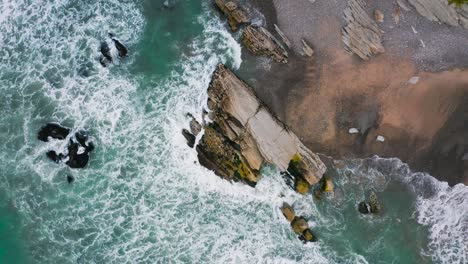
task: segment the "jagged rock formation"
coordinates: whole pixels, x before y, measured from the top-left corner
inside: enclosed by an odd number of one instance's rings
[[[361,0],[349,0],[348,5],[344,12],[344,18],[346,22],[346,26],[342,30],[342,39],[348,51],[354,53],[364,60],[368,60],[373,56],[379,53],[383,53],[385,50],[382,44],[382,37],[383,31],[372,18],[371,19],[364,8],[366,4]]]
[[[242,41],[246,48],[251,52],[256,55],[261,56],[265,56],[269,57],[275,61],[283,63],[288,63],[288,55],[286,51],[274,36],[267,30],[263,27],[252,25],[248,25],[244,30],[242,37]]]
[[[288,204],[287,203],[283,203],[281,210],[286,219],[289,221],[293,230],[299,237],[304,243],[311,242],[313,242],[317,240],[310,229],[306,219],[304,217],[300,216],[296,216],[294,211],[292,207]]]
[[[215,71],[208,89],[208,97],[209,117],[213,121],[205,126],[204,134],[196,148],[200,164],[212,170],[218,175],[229,180],[240,180],[254,186],[259,179],[259,171],[262,165],[266,163],[276,165],[280,171],[286,171],[292,162],[295,166],[294,176],[304,181],[309,185],[313,185],[319,181],[326,170],[325,166],[318,156],[305,147],[298,137],[281,123],[257,97],[251,88],[228,69],[220,63]]]
[[[242,42],[249,51],[255,55],[260,56],[266,56],[278,62],[285,63],[289,62],[287,61],[288,55],[286,51],[277,39],[265,28],[261,26],[251,24],[250,17],[245,8],[241,7],[239,3],[233,1],[215,0],[216,5],[228,19],[228,23],[233,31],[237,31],[241,26],[245,26],[242,35]],[[284,34],[282,34],[278,27],[278,33],[284,40],[286,45],[291,45]]]
[[[461,25],[468,29],[468,5],[463,5],[459,7],[455,5],[449,5],[447,0],[408,0],[416,9],[421,15],[432,21],[441,22],[449,25],[456,26]]]
[[[245,9],[241,7],[235,2],[231,1],[219,0],[215,0],[215,3],[219,9],[223,12],[223,14],[227,17],[229,26],[230,26],[233,31],[237,31],[239,27],[240,26],[246,24],[250,24],[250,20],[249,15]]]

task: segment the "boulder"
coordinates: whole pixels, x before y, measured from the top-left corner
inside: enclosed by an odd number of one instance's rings
[[[128,56],[128,50],[125,45],[123,45],[120,41],[115,38],[112,38],[112,40],[118,52],[119,57],[123,58]]]
[[[295,213],[292,207],[287,203],[283,203],[283,207],[282,205],[281,210],[283,214],[289,222],[291,222],[293,221],[295,217]]]
[[[42,127],[38,134],[38,139],[45,142],[49,141],[49,137],[52,138],[56,139],[63,140],[69,135],[70,131],[70,129],[66,128],[54,123],[50,123],[45,126]]]
[[[298,237],[305,243],[310,242],[315,242],[317,240],[310,229],[309,228],[305,230],[304,230],[302,234]]]
[[[216,5],[222,12],[227,18],[229,26],[231,27],[232,31],[237,31],[239,27],[243,25],[250,24],[250,20],[249,15],[245,9],[243,8],[237,3],[233,1],[219,0],[215,0]]]
[[[183,135],[187,142],[187,145],[191,148],[193,148],[195,144],[196,139],[195,135],[194,135],[189,131],[187,129],[183,129],[182,131],[182,135]]]
[[[298,217],[296,216],[291,223],[291,226],[294,232],[299,235],[302,235],[304,231],[308,229],[309,227],[307,222],[305,218],[303,217]]]
[[[197,147],[198,156],[200,164],[212,170],[218,175],[229,180],[241,180],[253,186],[259,179],[259,172],[262,165],[266,163],[273,164],[281,171],[286,171],[291,160],[296,157],[301,177],[311,185],[317,183],[321,178],[326,168],[318,156],[305,147],[298,137],[281,123],[257,97],[251,88],[223,65],[219,64],[215,71],[208,89],[208,96],[209,116],[213,122],[205,125],[205,132]]]
[[[195,136],[199,136],[197,135],[201,132],[202,128],[201,124],[194,118],[192,118],[192,120],[190,122],[190,129],[191,133]]]
[[[325,192],[333,192],[334,190],[334,186],[332,180],[328,177],[323,177],[322,191]]]
[[[299,193],[305,195],[309,192],[310,188],[310,184],[301,177],[297,177],[296,179],[295,177],[295,184],[294,189]]]
[[[358,211],[363,214],[367,214],[371,211],[369,211],[369,207],[367,203],[363,201],[364,202],[360,202],[358,206]]]
[[[374,10],[374,17],[375,21],[379,23],[383,23],[384,21],[384,14],[379,10]]]
[[[376,54],[384,52],[385,50],[382,44],[382,38],[383,32],[374,20],[370,18],[365,9],[365,2],[362,0],[350,0],[347,7],[344,12],[344,20],[346,21],[346,25],[342,30],[342,39],[345,45],[347,51],[354,53],[364,60],[368,60]],[[382,15],[382,22],[383,20],[383,13]]]
[[[242,42],[249,51],[255,55],[260,56],[265,56],[270,58],[277,62],[286,63],[288,62],[288,55],[286,51],[278,41],[268,30],[263,27],[254,25],[248,25],[244,30],[242,37]]]
[[[374,214],[380,213],[382,210],[382,208],[377,196],[378,195],[374,192],[371,192],[370,196],[369,197],[369,202],[370,212]]]
[[[65,163],[71,168],[84,168],[87,164],[89,160],[89,156],[88,153],[83,146],[82,146],[78,143],[74,142],[70,142],[68,146],[68,159]]]

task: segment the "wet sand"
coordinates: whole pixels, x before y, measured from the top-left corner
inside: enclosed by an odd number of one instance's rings
[[[312,150],[339,158],[366,157],[376,155],[387,157],[397,157],[410,164],[414,170],[426,171],[451,184],[468,181],[468,174],[465,170],[468,150],[468,127],[465,122],[468,109],[465,105],[468,97],[468,72],[461,69],[468,66],[468,58],[459,54],[468,54],[468,30],[441,25],[428,21],[413,11],[403,13],[397,25],[391,16],[392,1],[377,4],[377,1],[368,1],[369,12],[375,8],[383,11],[386,17],[382,26],[385,32],[384,41],[386,52],[366,62],[346,52],[341,41],[342,11],[346,6],[346,1],[317,1],[313,4],[306,0],[278,0],[270,1],[261,0],[250,2],[264,14],[267,27],[272,30],[272,24],[278,24],[294,45],[289,65],[273,64],[270,69],[261,73],[256,81],[259,85],[253,85],[259,94],[291,129],[297,133]],[[316,55],[312,58],[304,58],[297,55],[302,37],[313,45]],[[359,128],[360,134],[348,134],[349,128]],[[408,81],[416,75],[419,79],[415,85]],[[380,142],[375,139],[381,135],[386,141]],[[416,35],[411,27],[418,28]],[[422,38],[425,46],[420,44]]]

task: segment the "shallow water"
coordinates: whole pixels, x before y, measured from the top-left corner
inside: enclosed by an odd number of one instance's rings
[[[0,7],[0,133],[0,263],[302,263],[463,263],[468,261],[466,243],[468,189],[461,185],[451,188],[428,175],[411,173],[406,166],[397,160],[371,159],[345,162],[345,166],[334,174],[335,194],[320,201],[299,195],[290,190],[275,168],[266,168],[256,189],[223,181],[196,163],[196,153],[187,147],[179,131],[188,124],[187,111],[200,118],[211,73],[220,61],[236,70],[242,66],[241,47],[226,29],[208,1],[177,1],[173,9],[162,8],[164,1],[68,1],[4,0]],[[74,170],[48,160],[45,154],[50,147],[61,148],[60,142],[43,143],[36,139],[37,132],[46,122],[58,122],[72,128],[87,128],[97,144],[86,169]],[[318,243],[303,245],[295,236],[278,208],[285,201],[292,203],[298,213],[307,217],[319,239]],[[130,57],[107,68],[101,67],[97,61],[100,41],[110,32],[115,34],[130,48]],[[357,213],[356,206],[371,189],[378,192],[385,210],[381,217],[363,216]],[[76,178],[73,184],[66,183],[68,173]]]

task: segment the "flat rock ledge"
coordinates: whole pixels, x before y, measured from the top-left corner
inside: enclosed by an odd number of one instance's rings
[[[383,32],[374,20],[368,14],[365,9],[365,3],[361,0],[349,0],[348,6],[344,11],[344,20],[346,21],[346,25],[342,30],[342,39],[345,45],[347,51],[354,53],[364,60],[368,60],[377,54],[385,52],[385,50],[382,44],[382,38]]]
[[[207,116],[212,120],[204,125],[204,133],[196,148],[200,164],[213,171],[219,176],[227,180],[242,181],[254,186],[259,180],[261,166],[267,163],[275,165],[279,170],[288,173],[292,167],[291,176],[298,178],[310,185],[317,183],[322,177],[326,170],[326,166],[317,155],[308,149],[293,132],[289,131],[284,124],[280,122],[258,98],[249,86],[223,65],[219,64],[214,73],[208,89],[208,107],[210,111]]]

